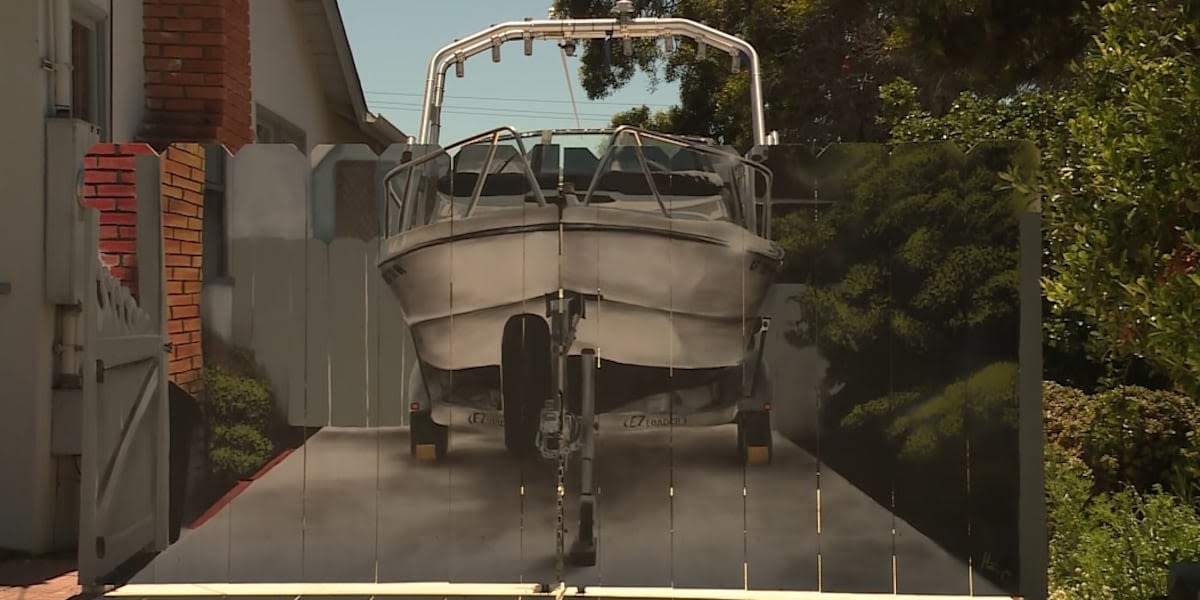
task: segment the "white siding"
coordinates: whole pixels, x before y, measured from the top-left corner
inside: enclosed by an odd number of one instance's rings
[[[299,19],[295,15],[292,3],[287,0],[255,0],[250,3],[251,19],[251,47],[252,93],[254,102],[264,106],[305,131],[309,147],[337,139],[342,119],[336,116],[328,105],[316,70],[311,48],[307,45]]]

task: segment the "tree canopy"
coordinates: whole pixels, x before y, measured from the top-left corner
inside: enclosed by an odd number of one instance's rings
[[[907,114],[891,123],[895,140],[955,139],[967,145],[983,139],[1024,138],[1036,142],[1043,154],[1042,180],[1030,190],[1042,196],[1047,232],[1044,289],[1051,311],[1046,323],[1049,342],[1067,352],[1086,351],[1097,359],[1119,367],[1143,360],[1175,387],[1200,395],[1200,338],[1193,334],[1200,322],[1200,275],[1194,270],[1200,254],[1200,154],[1194,141],[1200,133],[1200,32],[1195,5],[1181,0],[1116,0],[1098,11],[1101,29],[1093,45],[1070,68],[1072,84],[1057,89],[1022,91],[1003,99],[965,92],[945,116],[934,117],[911,101],[916,94],[909,83],[899,80],[883,90],[891,107],[884,113]]]
[[[1090,22],[1082,17],[1083,0],[993,2],[982,0],[757,0],[748,3],[729,0],[641,0],[634,5],[645,15],[687,17],[742,36],[759,50],[769,123],[786,142],[883,141],[888,130],[876,121],[882,106],[878,87],[900,76],[914,82],[935,114],[943,113],[957,94],[968,88],[1002,96],[1028,85],[1053,85],[1086,42]],[[669,56],[648,39],[637,45],[633,57],[626,57],[617,46],[595,41],[585,45],[580,76],[589,99],[600,99],[629,82],[638,70],[678,83],[682,94],[679,106],[655,115],[637,108],[618,117],[620,121],[654,125],[667,131],[711,136],[743,148],[749,145],[747,70],[732,73],[726,55],[709,52],[704,60],[696,60],[695,45],[686,40]],[[575,17],[606,15],[613,9],[613,0],[558,0],[555,7]]]

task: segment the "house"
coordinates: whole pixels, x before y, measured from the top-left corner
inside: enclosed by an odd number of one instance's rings
[[[133,157],[153,150],[161,153],[165,261],[167,265],[172,381],[193,392],[199,392],[201,299],[206,282],[222,278],[224,156],[214,142],[234,152],[250,142],[292,143],[305,152],[322,143],[362,143],[378,150],[408,137],[385,119],[368,112],[336,0],[115,0],[39,0],[0,3],[0,79],[7,87],[0,99],[0,121],[8,137],[0,152],[0,384],[0,496],[0,548],[35,553],[74,545],[78,500],[69,480],[77,477],[74,456],[56,456],[50,445],[56,417],[51,400],[63,308],[51,299],[51,252],[57,232],[46,208],[82,192],[88,204],[101,210],[101,254],[114,276],[132,284],[134,226]]]

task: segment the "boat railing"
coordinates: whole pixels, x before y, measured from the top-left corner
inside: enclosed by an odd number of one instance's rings
[[[382,177],[384,189],[388,197],[386,218],[390,229],[393,219],[391,212],[392,206],[396,208],[398,217],[397,232],[404,231],[412,227],[420,194],[425,193],[437,195],[437,188],[431,189],[426,184],[431,180],[435,182],[443,176],[439,173],[430,173],[429,167],[434,167],[439,158],[449,160],[452,171],[454,163],[453,151],[480,144],[488,143],[482,169],[472,183],[472,189],[462,218],[469,217],[478,207],[488,178],[495,174],[490,171],[501,143],[510,142],[517,145],[517,154],[509,164],[517,168],[530,185],[529,196],[540,206],[547,206],[547,202],[533,172],[525,158],[527,153],[518,131],[510,126],[502,126],[456,142],[446,147],[429,146],[430,151],[405,161],[388,170]],[[400,191],[394,183],[396,179],[403,175],[403,181]]]
[[[728,208],[734,221],[764,237],[769,237],[772,173],[767,167],[715,145],[698,143],[634,126],[624,125],[613,130],[608,147],[601,159],[582,201],[583,206],[599,201],[599,187],[606,174],[612,172],[622,153],[628,154],[627,149],[632,148],[642,176],[661,213],[668,217],[675,217],[672,205],[664,199],[660,182],[668,182],[680,173],[679,169],[650,160],[647,155],[648,142],[676,146],[682,151],[706,155],[713,160],[715,174],[721,179],[731,177],[734,181],[722,194],[731,196]],[[762,177],[761,197],[755,192],[757,177]],[[758,207],[762,207],[762,218],[758,219]],[[631,138],[632,144],[622,142]]]
[[[674,136],[632,126],[601,130],[551,130],[524,133],[506,125],[461,140],[444,148],[433,145],[415,148],[419,156],[406,153],[406,160],[383,174],[389,235],[441,220],[470,218],[481,209],[485,197],[493,204],[498,197],[507,209],[532,203],[545,208],[548,194],[565,205],[589,206],[611,203],[611,207],[644,211],[649,208],[665,217],[730,220],[764,237],[769,236],[771,171],[764,166],[703,138]],[[604,144],[599,160],[590,148],[554,144],[555,137],[598,136]],[[528,149],[522,140],[540,135],[543,142]],[[469,197],[455,196],[455,189],[470,188]]]

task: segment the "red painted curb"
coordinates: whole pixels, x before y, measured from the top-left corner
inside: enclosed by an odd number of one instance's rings
[[[287,449],[265,464],[256,472],[247,478],[240,480],[216,502],[189,525],[187,529],[196,529],[202,525],[218,513],[247,488],[254,481],[260,478],[290,455],[294,449]]]
[[[256,472],[247,479],[249,481],[253,481],[260,478],[277,465],[294,451],[294,449],[287,449],[265,464]]]

